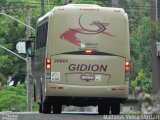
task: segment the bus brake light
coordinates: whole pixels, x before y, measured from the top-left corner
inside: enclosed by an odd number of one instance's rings
[[[46,70],[51,70],[51,59],[46,59]]]
[[[92,54],[93,51],[91,50],[85,50],[85,52],[84,50],[85,54]]]
[[[130,63],[131,62],[127,61],[125,63],[125,71],[127,74],[130,70]]]

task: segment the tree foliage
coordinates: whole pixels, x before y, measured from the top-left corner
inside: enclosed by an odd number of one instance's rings
[[[131,32],[130,36],[131,50],[131,56],[132,60],[131,58],[132,64],[131,71],[132,75],[131,73],[131,79],[133,79],[137,76],[138,72],[140,72],[141,69],[144,69],[146,76],[147,74],[149,78],[150,77],[151,67],[151,63],[150,65],[151,59],[151,51],[150,46],[151,48],[150,43],[151,43],[150,36],[150,22],[149,18],[145,17],[141,20],[141,21],[140,25],[132,32]]]
[[[11,19],[3,15],[1,15],[0,20],[1,21],[0,25],[4,27],[0,27],[0,44],[9,49],[15,52],[16,52],[16,45],[20,38],[24,38],[25,36],[25,27]],[[8,52],[7,52],[1,48],[0,49],[0,72],[6,76],[10,76],[15,73],[14,72],[19,70],[24,71],[25,62],[18,58]],[[23,14],[19,13],[19,11],[10,11],[10,12],[3,10],[0,11],[3,12],[4,12],[22,21],[24,20],[22,20],[24,16]],[[18,13],[17,14],[13,16],[14,13]]]
[[[160,42],[160,19],[159,21],[153,22],[151,24],[151,29],[150,34],[152,38]]]
[[[100,1],[96,0],[84,0],[86,1],[82,0],[73,0],[72,3],[81,4],[95,4],[103,6],[105,5]]]
[[[137,88],[135,87],[140,87],[142,90],[143,91],[147,93],[151,93],[152,91],[152,84],[150,78],[146,76],[145,72],[143,72],[145,71],[141,69],[137,76],[136,77],[131,83],[131,90],[133,95],[136,95],[135,89]]]
[[[0,91],[2,88],[2,86],[6,84],[6,80],[3,74],[0,73]]]

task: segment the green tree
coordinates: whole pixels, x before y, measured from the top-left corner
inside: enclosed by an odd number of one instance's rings
[[[9,49],[15,52],[16,52],[16,45],[20,38],[24,38],[25,34],[25,27],[22,25],[7,17],[3,15],[0,15],[1,16],[0,19],[1,22],[0,25],[4,27],[0,27],[0,44]],[[20,70],[24,71],[25,63],[25,62],[18,58],[8,52],[7,52],[1,48],[0,49],[0,71],[6,76],[11,76],[16,71]],[[18,13],[16,12],[19,12],[15,10],[13,11],[6,11],[4,10],[0,12],[4,12],[14,17],[19,19],[19,20],[23,21],[22,18],[25,15],[20,13],[19,13],[14,16],[14,12]]]
[[[141,69],[145,69],[144,70],[147,76],[150,77],[151,67],[151,63],[150,65],[151,59],[151,54],[150,41],[151,43],[150,38],[150,22],[149,18],[145,17],[141,20],[140,24],[137,29],[132,32],[131,32],[130,36],[131,50],[131,58],[132,62],[131,71],[132,75],[131,73],[131,79],[134,79],[138,73]]]
[[[145,92],[150,93],[151,93],[152,89],[151,72],[151,45],[150,47],[151,42],[150,38],[151,26],[151,22],[149,18],[148,17],[144,17],[141,21],[139,21],[140,23],[137,28],[133,31],[132,31],[130,35],[131,49],[131,64],[132,62],[131,69],[131,89],[132,93],[134,93],[134,89],[136,86],[140,86]]]
[[[160,43],[160,20],[156,22],[152,22],[151,25],[151,27],[150,36],[155,39],[156,39],[158,43],[158,40]]]
[[[95,4],[99,5],[104,6],[104,5],[101,1],[95,0],[72,0],[72,3],[81,4]]]
[[[141,69],[140,71],[134,80],[132,80],[131,84],[131,88],[132,94],[136,95],[136,90],[135,92],[136,87],[140,87],[142,90],[143,91],[147,93],[151,93],[152,91],[152,83],[149,77],[148,78],[146,74],[145,76],[144,70]]]

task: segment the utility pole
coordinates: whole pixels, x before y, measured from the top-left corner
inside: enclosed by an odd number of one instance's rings
[[[118,0],[112,0],[112,7],[118,7]]]
[[[31,67],[31,56],[30,58],[27,52],[26,56],[27,54],[26,58],[27,62],[27,66],[26,70],[27,72],[26,76],[27,88],[27,111],[32,111],[32,85],[33,87],[31,76],[32,76]],[[28,4],[27,8],[26,19],[26,23],[29,27],[30,25],[30,7]],[[31,35],[30,28],[26,27],[26,40],[29,40],[29,38]]]
[[[30,25],[30,6],[28,4],[27,6],[26,19],[26,23],[29,27]],[[31,34],[30,32],[30,28],[28,27],[26,27],[26,39],[28,40]]]
[[[157,9],[158,15],[158,19],[160,19],[160,6],[159,8],[160,4],[160,0],[158,0],[157,3]]]
[[[153,88],[152,86],[152,91],[153,95],[158,97],[157,94],[160,94],[160,58],[158,57],[157,56],[157,48],[156,44],[157,40],[155,38],[151,38],[151,47],[152,55],[152,59],[151,64],[152,62],[151,66],[152,64],[152,84]],[[158,9],[157,0],[150,0],[151,8],[150,14],[152,22],[153,21],[157,21],[158,19],[158,11],[157,13]]]
[[[44,0],[41,0],[41,15],[42,17],[45,13],[44,8]]]

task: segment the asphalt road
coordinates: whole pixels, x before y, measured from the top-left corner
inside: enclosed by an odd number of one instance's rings
[[[103,115],[99,115],[95,113],[71,113],[55,114],[40,114],[36,112],[35,113],[33,112],[1,112],[0,115],[0,120],[103,120]]]
[[[160,120],[160,115],[154,118],[153,119],[152,115],[144,115],[146,116],[142,115],[143,116],[139,115],[124,115],[122,114],[118,116],[116,116],[110,115],[112,116],[99,115],[96,113],[70,113],[54,114],[40,114],[37,112],[0,112],[0,120]],[[139,118],[142,117],[143,119]]]

